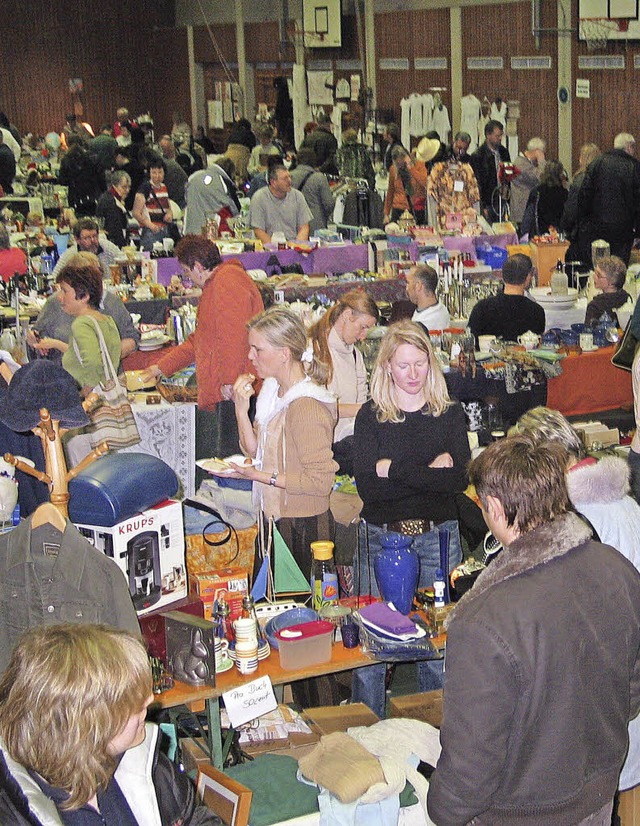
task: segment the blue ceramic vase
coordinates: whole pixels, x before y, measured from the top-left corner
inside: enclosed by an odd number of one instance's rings
[[[385,602],[392,602],[399,612],[406,615],[410,612],[419,574],[419,561],[417,556],[411,549],[413,538],[399,533],[389,533],[380,535],[379,540],[382,546],[382,551],[374,558],[374,571],[379,590]]]

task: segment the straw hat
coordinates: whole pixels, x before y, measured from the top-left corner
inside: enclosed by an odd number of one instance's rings
[[[416,149],[416,159],[426,163],[434,158],[440,149],[440,141],[437,139],[423,138],[419,143]]]

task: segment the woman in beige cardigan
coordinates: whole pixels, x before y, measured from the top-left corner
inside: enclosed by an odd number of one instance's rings
[[[340,473],[352,474],[352,446],[355,418],[361,406],[369,397],[366,370],[362,354],[355,344],[365,339],[369,330],[378,323],[379,311],[373,298],[363,289],[353,289],[339,297],[336,303],[311,328],[310,333],[315,357],[328,365],[327,387],[335,395],[338,406],[338,421],[334,434],[334,456],[340,467]]]
[[[255,375],[242,374],[234,384],[234,399],[241,444],[244,454],[257,460],[254,466],[233,465],[237,476],[253,480],[254,495],[266,518],[272,518],[305,575],[311,568],[310,543],[318,539],[333,539],[333,521],[329,508],[329,498],[337,468],[331,447],[337,416],[335,396],[326,388],[327,366],[314,358],[302,321],[290,311],[274,307],[249,321],[249,358],[263,384],[257,399],[255,424],[249,420],[249,401],[254,392]]]

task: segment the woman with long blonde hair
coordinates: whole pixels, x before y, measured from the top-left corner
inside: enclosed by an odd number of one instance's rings
[[[467,465],[470,459],[465,416],[460,404],[450,399],[443,374],[433,353],[429,338],[420,325],[406,320],[390,326],[382,341],[372,376],[370,401],[363,405],[356,419],[354,438],[354,472],[359,494],[363,501],[361,530],[368,534],[369,557],[360,560],[360,590],[370,588],[372,593],[377,593],[372,561],[381,550],[380,536],[387,531],[410,535],[420,562],[419,587],[431,586],[440,563],[439,536],[445,530],[449,536],[449,565],[452,570],[462,559],[455,498],[467,486]]]
[[[235,382],[233,392],[241,446],[245,455],[256,459],[256,465],[234,465],[235,477],[253,480],[254,499],[267,519],[273,519],[302,571],[308,573],[311,565],[310,542],[320,539],[333,539],[334,525],[329,506],[329,498],[337,469],[331,447],[336,418],[336,399],[325,386],[328,374],[327,364],[315,358],[301,319],[289,310],[273,307],[249,321],[249,359],[263,382],[256,404],[256,415],[253,424],[249,417],[249,403],[254,391],[255,375],[244,373]]]

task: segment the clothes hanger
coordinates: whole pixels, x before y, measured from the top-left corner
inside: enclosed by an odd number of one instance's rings
[[[58,508],[50,502],[45,502],[39,506],[34,512],[31,519],[31,530],[46,524],[49,524],[56,528],[59,532],[64,533],[66,526],[66,520]]]

